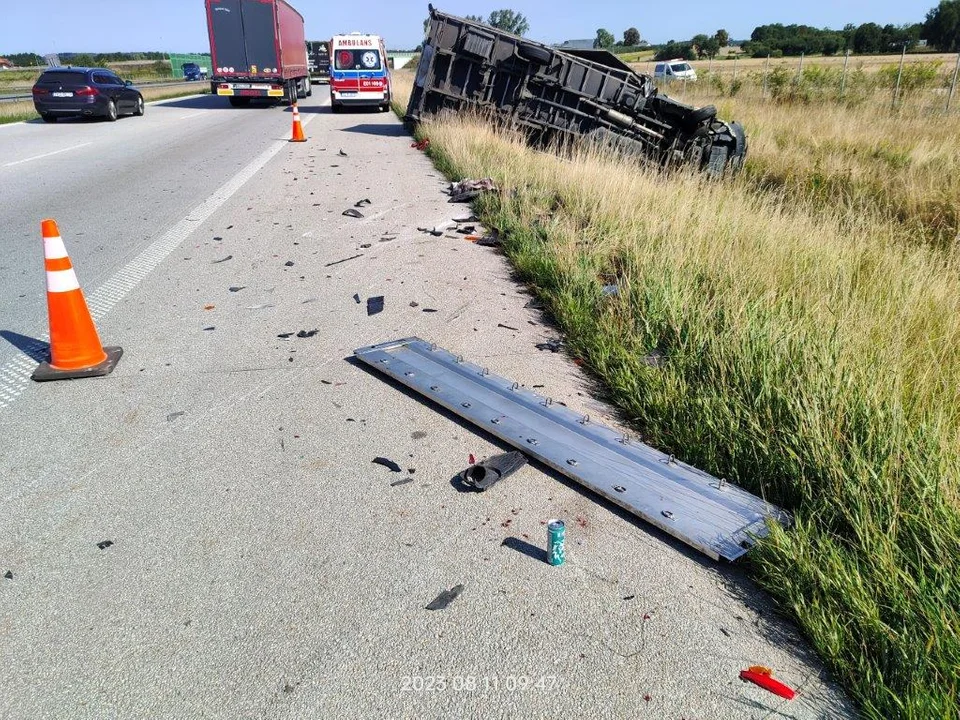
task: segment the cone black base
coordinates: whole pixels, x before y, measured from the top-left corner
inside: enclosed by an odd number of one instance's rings
[[[69,370],[63,370],[55,368],[45,361],[40,364],[31,376],[34,381],[41,382],[102,376],[111,373],[124,352],[121,347],[112,346],[102,348],[107,356],[106,360],[92,367]]]

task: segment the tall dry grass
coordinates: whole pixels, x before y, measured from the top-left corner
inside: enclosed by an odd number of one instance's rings
[[[796,527],[775,533],[751,555],[756,577],[797,621],[870,718],[956,718],[960,683],[960,256],[954,247],[904,241],[903,221],[880,203],[858,208],[781,188],[758,188],[754,174],[716,183],[694,175],[658,175],[620,159],[583,150],[564,158],[533,151],[519,138],[463,117],[421,127],[436,163],[453,178],[492,176],[503,192],[482,197],[477,206],[484,219],[504,231],[509,258],[539,292],[567,336],[569,346],[604,383],[647,441],[784,505],[797,515]],[[757,140],[758,152],[777,160],[777,143]],[[668,358],[665,365],[653,368],[642,360],[654,350]],[[855,129],[832,130],[832,134],[859,143]],[[781,162],[785,168],[803,152],[790,146]],[[621,289],[613,299],[600,292],[611,281]],[[766,118],[768,132],[790,120]]]

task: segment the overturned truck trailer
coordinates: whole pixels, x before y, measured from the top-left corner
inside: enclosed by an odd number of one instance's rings
[[[414,121],[448,111],[491,112],[513,126],[523,129],[534,140],[545,142],[587,140],[663,166],[687,165],[717,175],[741,168],[746,152],[746,138],[740,123],[718,121],[714,106],[693,108],[659,93],[651,77],[636,72],[606,50],[560,51],[493,28],[440,12],[430,6],[429,26],[407,111],[407,118]]]

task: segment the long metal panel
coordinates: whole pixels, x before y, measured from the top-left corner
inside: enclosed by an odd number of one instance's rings
[[[747,551],[755,539],[767,536],[767,519],[786,524],[790,518],[784,511],[745,491],[597,423],[514,383],[418,338],[407,338],[354,350],[357,358],[597,493],[716,560],[735,560]]]

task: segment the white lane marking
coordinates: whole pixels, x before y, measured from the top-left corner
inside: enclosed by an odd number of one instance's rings
[[[86,142],[66,148],[23,159],[5,164],[3,167],[10,167],[29,162],[51,156],[77,149],[92,144],[91,142]]]
[[[182,116],[177,119],[184,120],[199,116],[200,115],[206,114],[206,111],[199,111],[197,112],[191,113],[187,115]]]
[[[169,230],[110,278],[88,298],[88,306],[94,320],[99,321],[131,290],[153,270],[206,220],[264,167],[280,150],[290,146],[287,140],[275,142]],[[48,333],[44,333],[24,349],[28,354],[19,353],[0,367],[0,409],[7,407],[19,397],[28,383],[37,363],[30,355],[47,355]],[[318,116],[311,116],[302,123],[306,125]]]

